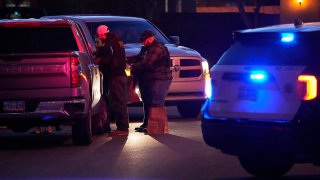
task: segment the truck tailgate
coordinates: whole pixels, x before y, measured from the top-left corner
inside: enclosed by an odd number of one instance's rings
[[[68,51],[63,53],[59,53],[33,54],[5,55],[0,55],[0,90],[11,90],[34,89],[42,89],[59,88],[63,88],[70,87],[71,82],[70,79],[70,55]]]

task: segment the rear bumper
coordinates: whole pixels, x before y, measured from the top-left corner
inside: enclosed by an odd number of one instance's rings
[[[55,101],[41,101],[35,105],[34,109],[27,112],[5,112],[1,111],[0,116],[0,125],[8,125],[16,123],[21,123],[26,124],[30,123],[33,124],[42,122],[47,123],[58,121],[61,122],[71,122],[71,120],[75,118],[79,118],[84,116],[87,108],[86,101],[83,99],[78,99],[76,100],[69,100],[61,101],[63,100]],[[28,107],[25,108],[28,109]]]
[[[320,114],[308,106],[302,106],[296,114],[294,118],[290,120],[272,120],[250,119],[221,118],[213,117],[208,114],[209,109],[204,104],[202,111],[201,127],[204,141],[209,145],[218,149],[227,154],[234,155],[248,155],[262,153],[269,155],[276,154],[290,154],[294,158],[295,162],[309,162],[320,163],[320,121],[319,123]]]
[[[203,137],[204,141],[210,146],[217,148],[228,154],[237,155],[241,154],[245,154],[255,152],[265,152],[270,153],[275,152],[291,152],[294,147],[294,129],[292,123],[279,123],[261,122],[257,122],[235,119],[208,119],[202,116],[201,125]]]

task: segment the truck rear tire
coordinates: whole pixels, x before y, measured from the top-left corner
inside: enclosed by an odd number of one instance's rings
[[[186,118],[193,118],[197,117],[201,110],[202,104],[203,103],[197,102],[192,102],[194,103],[187,102],[185,103],[179,103],[177,106],[178,111],[181,117]]]
[[[90,145],[92,141],[91,124],[91,109],[89,109],[87,114],[82,118],[78,118],[75,123],[72,127],[72,134],[73,144],[76,145]]]
[[[280,177],[287,173],[292,167],[294,163],[290,157],[285,155],[270,156],[266,155],[254,155],[250,156],[240,156],[238,157],[241,164],[244,169],[249,173],[255,176],[260,177]]]

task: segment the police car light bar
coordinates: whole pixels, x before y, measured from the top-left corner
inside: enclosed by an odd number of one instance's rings
[[[268,76],[266,72],[262,71],[254,71],[250,72],[250,80],[254,82],[260,83],[264,82],[268,80]]]
[[[293,42],[295,39],[295,35],[292,33],[282,33],[281,36],[281,41],[287,43]]]

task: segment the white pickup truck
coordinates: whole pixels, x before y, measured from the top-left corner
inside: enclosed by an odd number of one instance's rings
[[[142,45],[139,40],[141,35],[144,30],[149,30],[153,32],[158,40],[166,45],[169,51],[172,62],[172,68],[173,80],[166,99],[166,105],[176,105],[179,112],[182,117],[196,117],[199,113],[203,104],[207,97],[205,90],[209,81],[209,68],[207,60],[204,58],[196,51],[187,47],[179,46],[179,37],[175,36],[170,37],[170,40],[154,25],[150,22],[142,18],[133,17],[117,16],[93,15],[61,15],[57,16],[46,16],[41,18],[60,18],[74,21],[80,28],[85,37],[86,42],[91,49],[91,53],[95,52],[94,38],[96,34],[96,28],[102,24],[107,25],[110,29],[113,32],[125,42],[126,55],[130,56],[138,54]],[[133,106],[137,103],[133,104],[129,102],[128,106]],[[137,89],[135,92],[139,92]]]

